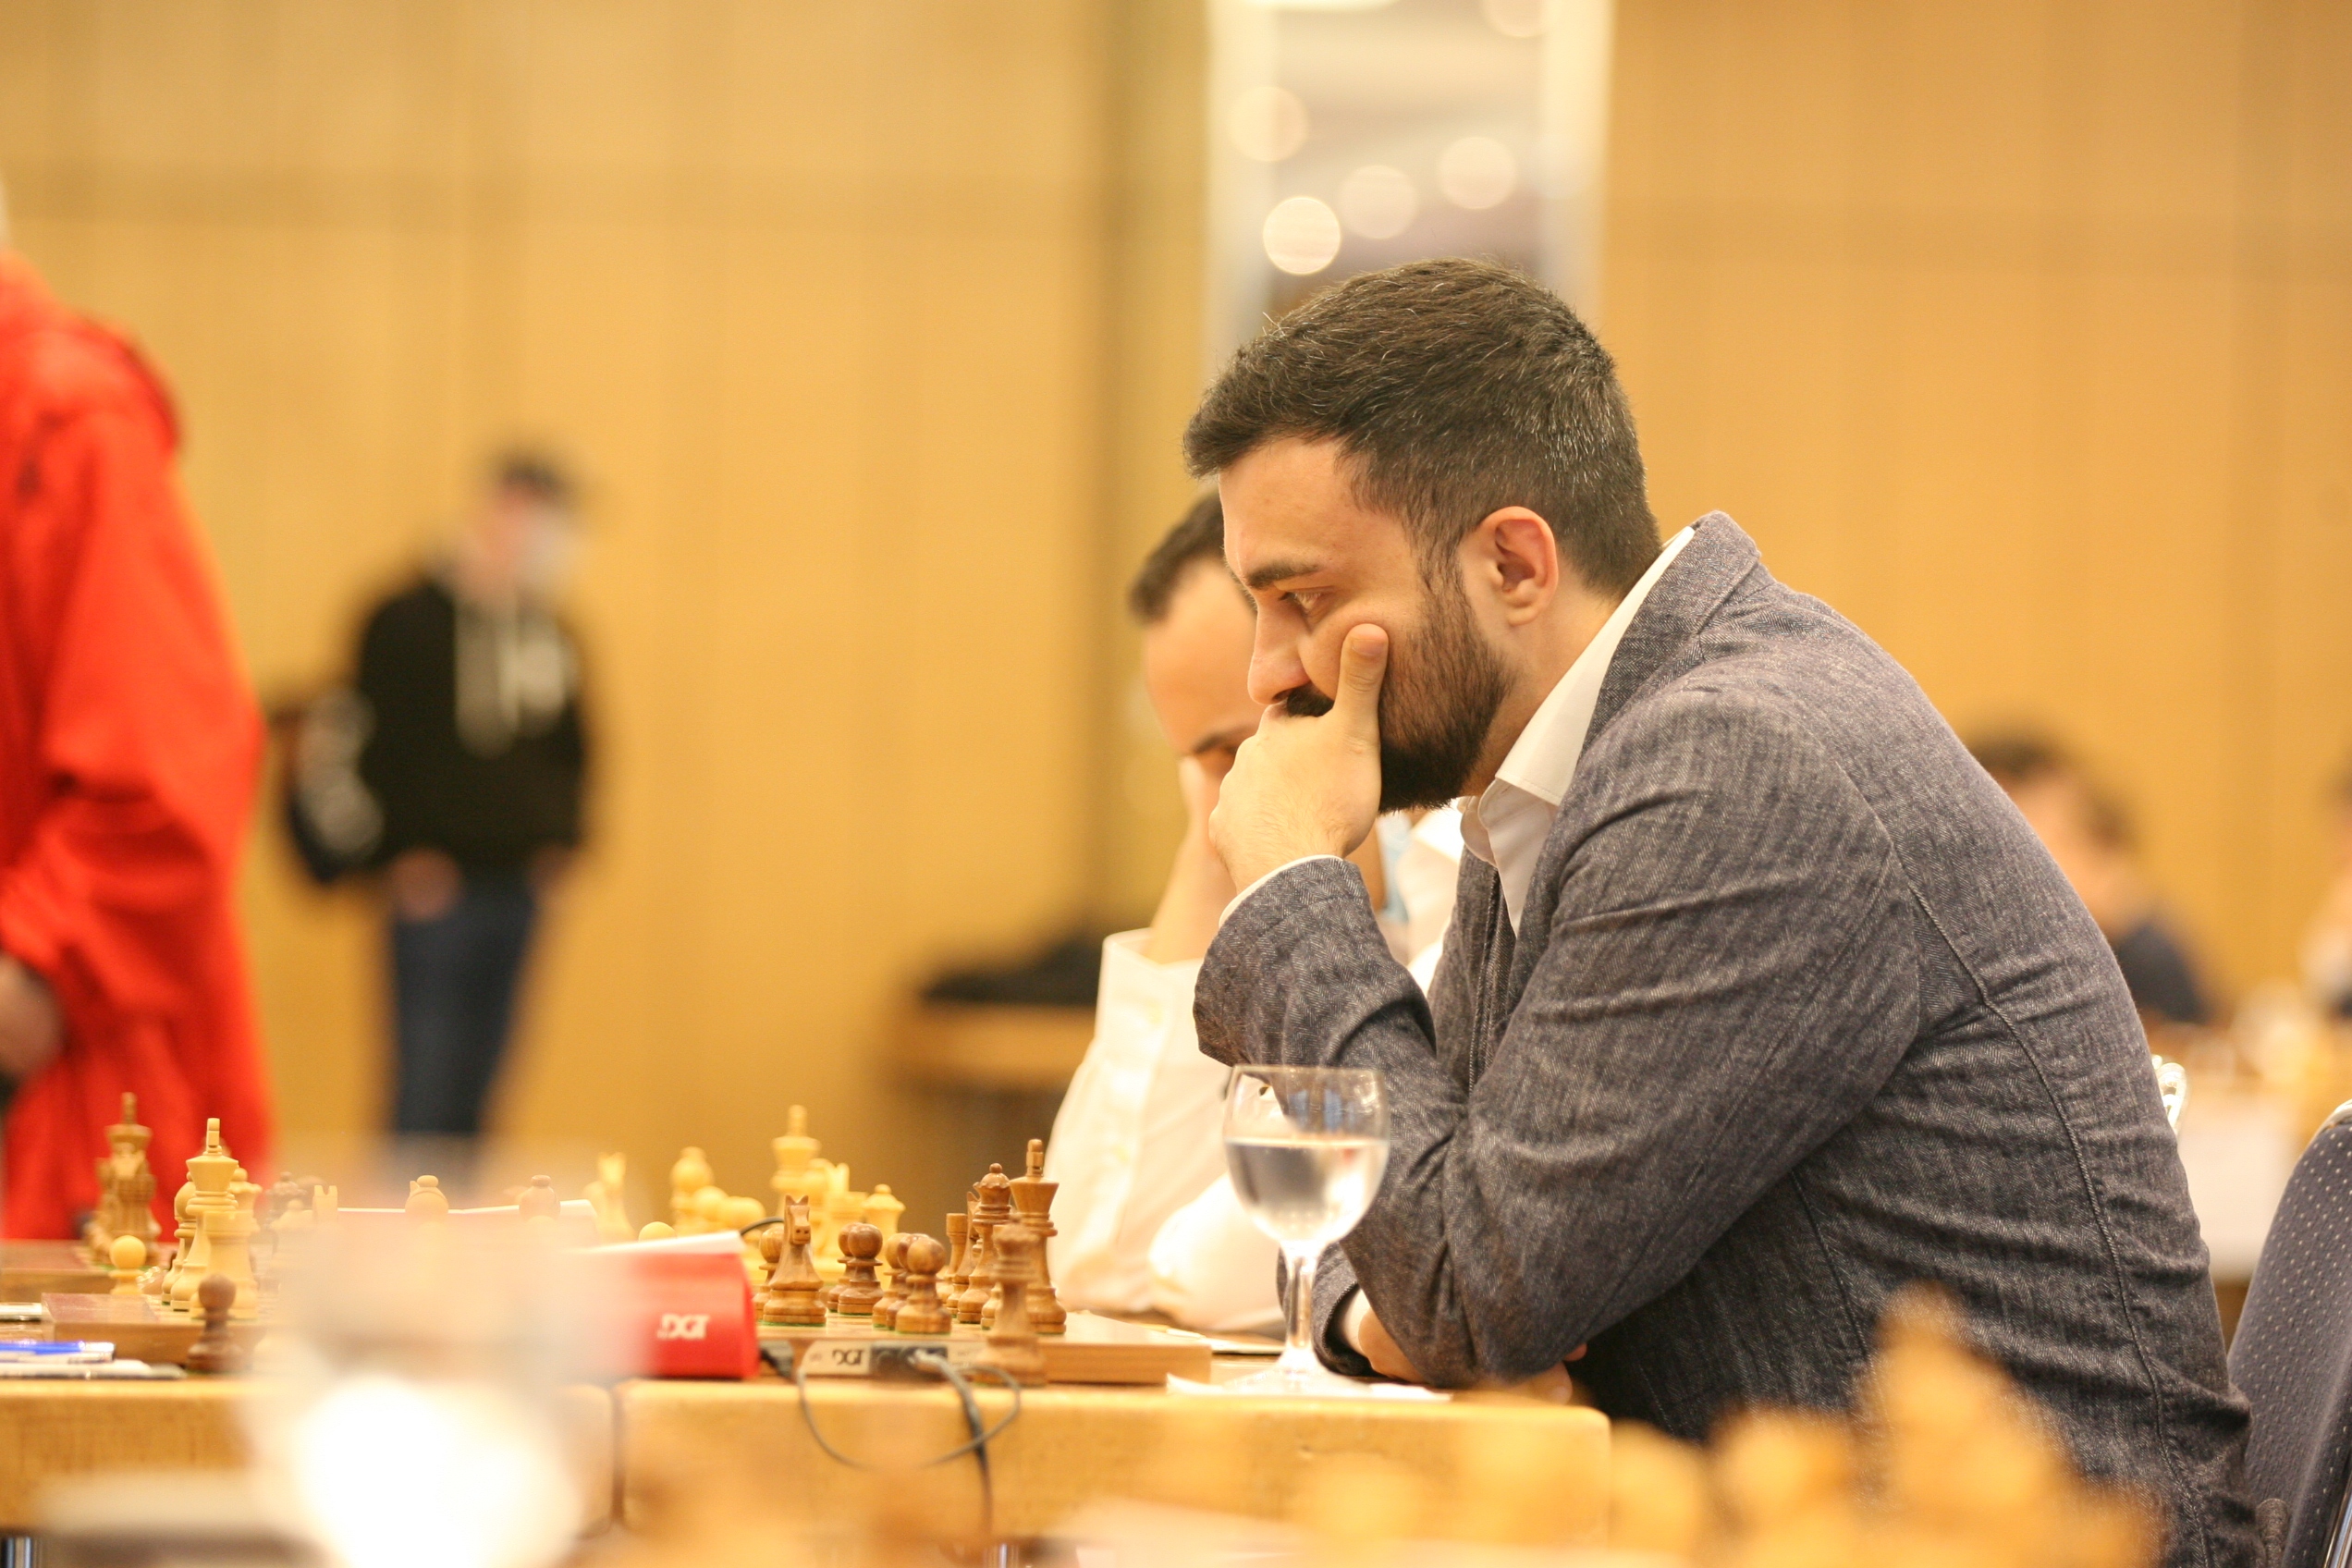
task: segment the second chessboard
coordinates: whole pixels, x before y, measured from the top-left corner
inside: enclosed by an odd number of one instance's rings
[[[1068,1313],[1063,1333],[1038,1337],[1047,1382],[1158,1387],[1171,1375],[1195,1381],[1210,1381],[1213,1356],[1209,1341],[1186,1331],[1129,1323],[1083,1311]],[[966,1324],[940,1335],[914,1335],[875,1328],[863,1319],[834,1317],[822,1327],[762,1327],[759,1336],[764,1346],[790,1345],[799,1369],[812,1377],[889,1377],[913,1351],[940,1350],[958,1367],[977,1363],[988,1341],[986,1332]]]

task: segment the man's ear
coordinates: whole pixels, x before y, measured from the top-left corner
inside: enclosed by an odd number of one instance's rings
[[[1476,525],[1462,545],[1464,583],[1483,584],[1491,594],[1508,625],[1522,625],[1542,615],[1561,591],[1563,567],[1556,540],[1547,521],[1525,507],[1508,507],[1490,513]]]

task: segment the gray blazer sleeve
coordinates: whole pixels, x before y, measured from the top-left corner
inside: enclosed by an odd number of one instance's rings
[[[1344,1246],[1354,1275],[1399,1345],[1434,1383],[1538,1373],[1673,1283],[1765,1190],[1868,1103],[1917,1031],[1915,907],[1884,829],[1842,770],[1784,712],[1696,689],[1666,694],[1594,739],[1538,866],[1518,943],[1525,979],[1507,1021],[1480,1032],[1463,994],[1501,989],[1474,971],[1491,961],[1450,945],[1438,990],[1442,1037],[1412,978],[1388,955],[1353,866],[1320,861],[1285,872],[1231,913],[1206,959],[1195,994],[1200,1040],[1213,1058],[1373,1067],[1386,1073],[1392,1108],[1392,1155],[1378,1201]]]

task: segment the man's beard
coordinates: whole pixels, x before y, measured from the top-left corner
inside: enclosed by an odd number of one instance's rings
[[[1480,636],[1465,594],[1456,583],[1452,593],[1433,585],[1427,596],[1427,613],[1422,625],[1409,639],[1391,634],[1390,654],[1378,705],[1383,812],[1442,806],[1463,793],[1508,688],[1508,674],[1501,659]],[[1285,710],[1295,717],[1320,717],[1334,705],[1331,699],[1304,684],[1283,697]]]

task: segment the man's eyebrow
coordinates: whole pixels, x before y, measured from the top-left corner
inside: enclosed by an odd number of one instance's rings
[[[1317,566],[1296,561],[1277,560],[1255,568],[1243,581],[1252,591],[1261,591],[1275,583],[1307,575],[1320,570]]]

